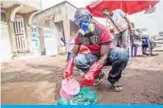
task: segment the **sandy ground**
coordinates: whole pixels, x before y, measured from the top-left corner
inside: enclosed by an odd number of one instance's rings
[[[1,78],[2,82],[1,87],[2,104],[57,104],[57,98],[59,95],[60,84],[62,79],[61,76],[67,59],[63,55],[59,55],[55,57],[46,57],[27,59],[20,59],[14,60],[7,62],[2,63],[1,72]],[[95,87],[90,87],[96,91],[97,95],[99,98],[99,104],[163,104],[163,51],[158,50],[159,56],[151,57],[141,57],[131,58],[129,64],[125,70],[121,82],[124,87],[123,91],[119,93],[114,92],[109,89],[110,85],[107,80],[107,75],[111,67],[105,67],[103,70],[106,74],[104,79],[99,86]],[[75,75],[78,80],[81,80],[77,69],[75,69],[74,77]]]

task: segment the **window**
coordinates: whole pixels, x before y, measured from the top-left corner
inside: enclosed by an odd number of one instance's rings
[[[1,22],[6,22],[7,20],[6,14],[3,12],[1,12]]]

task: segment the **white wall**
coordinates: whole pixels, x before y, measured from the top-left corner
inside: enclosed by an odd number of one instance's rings
[[[50,56],[58,54],[58,46],[56,32],[54,29],[44,28],[43,27],[44,39],[45,45],[46,55],[49,55]]]
[[[68,16],[69,20],[75,21],[74,20],[74,16],[77,9],[74,7],[68,4],[67,3],[68,12]]]
[[[1,22],[0,27],[1,34],[0,35],[0,60],[4,61],[3,60],[11,59],[12,55],[10,41],[8,31],[8,25],[4,23]]]

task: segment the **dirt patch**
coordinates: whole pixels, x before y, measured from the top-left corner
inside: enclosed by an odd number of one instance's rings
[[[56,57],[49,57],[37,59],[20,60],[9,62],[3,65],[2,72],[2,104],[56,104],[57,96],[58,98],[62,79],[62,73],[64,69],[66,62],[66,56],[58,56]],[[127,67],[123,73],[123,77],[121,80],[122,85],[124,86],[124,90],[118,94],[110,90],[110,85],[107,80],[107,75],[111,67],[106,67],[102,70],[105,72],[105,77],[99,86],[91,87],[92,89],[96,91],[97,95],[99,98],[99,104],[163,104],[163,63],[162,58],[163,56],[162,53],[158,56],[152,57],[141,57],[131,58],[131,59]],[[80,80],[79,70],[75,69],[74,77],[78,80]]]

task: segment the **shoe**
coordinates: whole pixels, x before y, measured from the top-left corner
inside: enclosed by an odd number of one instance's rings
[[[119,81],[117,81],[111,84],[111,89],[116,92],[120,92],[123,91],[123,87],[120,85]]]
[[[84,73],[81,69],[79,73],[80,73],[80,76],[84,76],[85,75],[85,71]]]
[[[94,83],[94,87],[95,86],[99,85],[101,81],[104,77],[105,76],[104,72],[100,72],[97,77]]]

